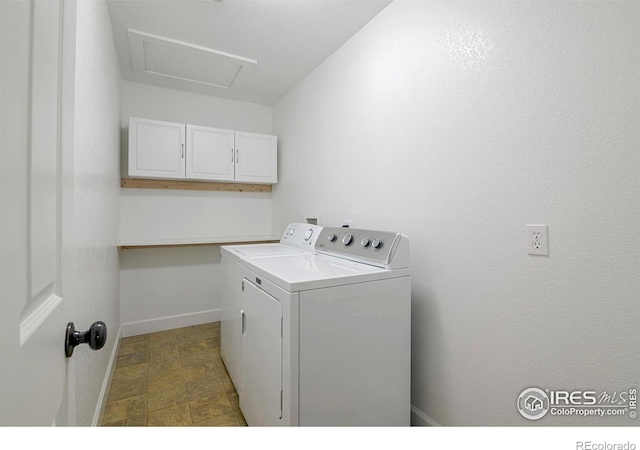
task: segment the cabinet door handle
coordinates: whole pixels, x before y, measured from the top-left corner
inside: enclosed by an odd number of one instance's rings
[[[231,152],[231,160],[233,163],[234,159],[234,150],[232,147]]]
[[[182,158],[184,158],[184,143],[182,143]]]
[[[241,327],[241,335],[244,336],[246,335],[246,315],[244,311],[245,310],[241,310],[241,319],[240,323]]]
[[[239,151],[240,150],[236,149],[236,162],[239,162]]]

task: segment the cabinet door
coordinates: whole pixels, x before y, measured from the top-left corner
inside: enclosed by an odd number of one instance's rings
[[[234,131],[199,126],[187,125],[186,179],[201,180],[234,181]]]
[[[185,179],[185,160],[184,156],[185,132],[185,125],[176,123],[159,121],[146,119],[130,118],[129,127],[129,165],[128,170],[129,176],[153,178],[176,179]]]
[[[277,182],[277,137],[275,136],[243,132],[235,132],[236,157],[235,180],[241,182],[273,184]]]

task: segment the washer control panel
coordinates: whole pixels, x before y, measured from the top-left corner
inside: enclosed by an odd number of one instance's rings
[[[303,223],[290,223],[285,229],[281,238],[280,242],[285,243],[289,245],[313,249],[322,229],[321,226]]]
[[[324,253],[357,261],[382,265],[389,265],[396,249],[402,236],[400,233],[359,229],[335,227],[324,227],[320,233],[315,245],[316,252]]]

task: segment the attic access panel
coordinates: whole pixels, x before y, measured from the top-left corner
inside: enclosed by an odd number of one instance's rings
[[[257,63],[257,61],[222,52],[201,46],[150,34],[128,28],[129,44],[131,50],[134,72],[138,76],[150,79],[167,78],[178,80],[187,84],[194,83],[236,92],[242,85]]]

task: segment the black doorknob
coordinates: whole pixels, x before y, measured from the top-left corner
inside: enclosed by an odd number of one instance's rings
[[[73,322],[69,322],[67,326],[65,338],[65,353],[66,357],[71,357],[76,346],[84,343],[89,344],[89,347],[94,350],[99,350],[104,346],[107,336],[107,328],[105,323],[101,321],[95,321],[87,331],[81,332],[76,331]]]

